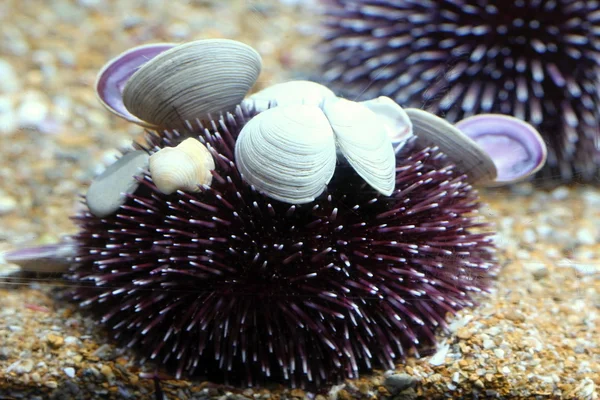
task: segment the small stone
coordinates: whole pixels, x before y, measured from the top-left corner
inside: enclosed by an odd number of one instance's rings
[[[109,380],[113,378],[114,378],[114,374],[112,370],[109,366],[105,364],[105,365],[102,366],[100,372]]]
[[[393,374],[386,377],[383,384],[386,389],[393,395],[398,393],[410,387],[414,387],[417,381],[415,378],[407,374]]]
[[[290,393],[292,397],[295,397],[303,399],[305,394],[303,390],[299,389],[293,389]]]
[[[0,194],[0,215],[3,215],[8,214],[16,210],[17,208],[17,201],[13,198],[7,195],[4,195]]]
[[[55,381],[49,380],[51,381],[47,381],[43,384],[47,387],[52,389],[56,389],[58,386],[57,382]]]
[[[569,190],[567,187],[561,186],[552,191],[551,195],[554,200],[562,201],[567,199],[569,195]]]
[[[504,350],[497,348],[498,349],[494,349],[494,353],[497,358],[499,359],[503,359],[505,354]]]
[[[74,368],[70,367],[66,367],[68,368],[64,368],[64,371],[66,375],[70,378],[74,378],[75,376],[75,372]]]
[[[141,174],[143,170],[147,168],[149,156],[144,150],[138,150],[126,154],[113,164],[107,167],[103,173],[96,177],[90,186],[86,195],[86,201],[91,213],[98,217],[105,217],[110,215],[117,211],[121,205],[125,203],[127,198],[124,194],[133,194],[139,186],[139,182],[134,178]]]
[[[352,400],[353,398],[350,394],[349,392],[344,389],[341,389],[337,394],[337,398],[341,400]]]
[[[495,343],[494,341],[490,339],[487,339],[483,341],[483,348],[486,349],[491,349],[495,347]]]
[[[57,335],[53,333],[49,333],[46,338],[47,341],[50,346],[54,348],[58,348],[61,347],[64,343],[64,338],[61,336]]]
[[[107,344],[103,344],[95,350],[92,354],[102,360],[108,360],[112,358],[114,353],[113,348],[111,345]]]
[[[24,360],[19,360],[12,364],[8,367],[6,372],[14,371],[17,374],[22,375],[20,374],[30,373],[35,365],[31,359],[26,359]]]
[[[42,130],[44,122],[46,119],[48,112],[48,106],[42,96],[36,92],[29,92],[24,98],[17,110],[18,125],[23,128]]]
[[[524,264],[525,269],[531,273],[534,278],[534,279],[539,280],[547,276],[548,274],[548,270],[545,264],[541,263],[532,262],[528,262]]]
[[[518,322],[520,323],[525,321],[525,317],[524,315],[513,310],[512,310],[508,312],[505,315],[507,319],[512,321],[514,322]]]
[[[590,231],[591,230],[584,228],[582,228],[578,230],[576,234],[576,238],[578,243],[584,245],[592,245],[596,243],[596,241],[594,233]]]
[[[4,59],[0,59],[0,92],[5,93],[13,93],[19,91],[21,87],[19,79],[16,72],[11,63]]]
[[[458,338],[463,340],[467,340],[472,337],[473,333],[467,328],[459,328],[457,332],[457,336]]]

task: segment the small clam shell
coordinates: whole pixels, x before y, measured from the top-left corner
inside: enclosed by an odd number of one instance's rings
[[[208,39],[195,41],[180,45],[162,53],[144,65],[127,81],[123,93],[123,102],[128,111],[140,119],[157,126],[169,128],[185,127],[185,121],[190,121],[206,119],[209,115],[233,110],[241,101],[254,84],[260,72],[262,63],[260,55],[250,46],[237,41],[222,39]]]
[[[327,99],[323,106],[323,111],[332,126],[338,146],[341,152],[358,174],[372,187],[386,196],[390,196],[395,188],[395,175],[396,159],[393,146],[385,125],[378,116],[365,105],[344,99]]]
[[[497,171],[493,161],[487,153],[476,143],[453,125],[443,119],[438,117],[431,113],[418,109],[410,108],[405,110],[413,124],[413,132],[417,139],[417,144],[424,147],[429,146],[437,146],[456,166],[459,171],[468,175],[472,183],[484,184],[488,184],[496,179]]]
[[[456,127],[480,146],[492,159],[498,171],[498,175],[493,185],[499,185],[513,183],[527,178],[542,168],[546,160],[547,154],[546,146],[541,136],[533,126],[517,118],[499,114],[480,114],[465,119],[456,123]]]
[[[310,105],[291,105],[277,107],[264,111],[253,118],[245,125],[237,139],[235,147],[235,158],[237,166],[244,180],[255,187],[258,191],[271,198],[290,204],[301,204],[311,202],[322,193],[333,176],[336,164],[336,151],[333,131],[326,117],[318,107]]]
[[[385,96],[381,96],[377,98],[360,102],[360,103],[368,108],[378,116],[384,124],[386,131],[391,139],[396,151],[400,149],[413,134],[413,126],[406,112],[403,108],[390,98]]]
[[[208,149],[199,141],[193,138],[188,138],[175,147],[166,147],[151,155],[149,161],[149,168],[152,179],[157,188],[164,194],[170,194],[178,190],[190,192],[198,192],[200,189],[199,185],[209,185],[212,181],[212,175],[210,171],[215,169],[214,159]]]
[[[290,81],[273,85],[253,94],[244,100],[244,104],[253,106],[256,111],[261,112],[269,108],[269,104],[275,104],[279,106],[294,104],[307,104],[319,106],[327,98],[336,97],[334,93],[327,87],[312,81],[307,81],[300,80],[296,81]]]
[[[122,95],[124,87],[129,78],[144,64],[159,54],[168,50],[176,46],[176,44],[166,43],[157,43],[139,46],[128,50],[115,57],[106,64],[99,73],[96,80],[95,87],[96,93],[100,101],[108,110],[122,118],[142,126],[153,129],[157,127],[132,115],[124,106]]]

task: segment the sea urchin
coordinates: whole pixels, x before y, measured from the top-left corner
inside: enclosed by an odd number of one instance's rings
[[[103,313],[102,320],[116,336],[142,346],[151,357],[174,368],[178,375],[201,375],[215,380],[253,384],[271,380],[287,381],[296,385],[312,385],[354,377],[373,366],[393,368],[395,361],[425,345],[433,344],[435,327],[445,326],[445,315],[472,304],[470,293],[486,288],[494,262],[491,240],[473,214],[478,209],[478,194],[436,149],[416,150],[398,157],[395,194],[388,198],[370,189],[351,167],[341,165],[326,192],[312,204],[290,205],[262,196],[242,180],[232,159],[232,145],[250,114],[238,107],[238,111],[210,124],[213,128],[196,135],[213,149],[217,165],[211,186],[198,193],[177,192],[167,196],[156,189],[148,175],[140,178],[142,184],[115,215],[100,219],[87,211],[76,217],[81,232],[76,236],[79,252],[73,278],[78,282],[89,280],[93,283],[78,290],[77,299]],[[148,135],[148,145],[140,146],[150,152],[179,143],[186,136],[170,132]]]
[[[366,99],[381,95],[389,96],[403,106],[422,107],[453,122],[475,114],[493,112],[512,115],[532,123],[542,134],[549,147],[548,164],[541,173],[544,178],[568,180],[579,179],[588,181],[599,178],[600,149],[600,0],[517,0],[498,3],[490,0],[326,0],[325,5],[327,33],[323,39],[325,81],[343,95],[354,98]]]

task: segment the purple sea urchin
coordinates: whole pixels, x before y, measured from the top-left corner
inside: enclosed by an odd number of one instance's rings
[[[494,264],[492,242],[473,215],[478,206],[477,194],[436,149],[415,150],[398,157],[396,192],[388,198],[371,189],[349,166],[340,165],[328,188],[313,204],[289,205],[260,195],[242,180],[232,159],[235,139],[252,114],[238,107],[236,114],[214,121],[198,137],[212,150],[216,165],[212,184],[195,193],[176,192],[167,196],[155,188],[149,175],[140,178],[141,185],[115,215],[99,218],[86,211],[75,218],[81,229],[76,238],[78,257],[72,276],[77,282],[91,282],[78,290],[76,299],[102,314],[102,320],[117,338],[125,338],[130,345],[141,345],[150,357],[173,368],[177,375],[202,375],[214,380],[254,384],[272,380],[310,386],[352,377],[374,366],[393,368],[394,362],[420,347],[433,344],[435,328],[445,325],[445,315],[472,304],[470,294],[486,287]],[[151,153],[177,144],[186,137],[175,132],[151,133],[142,148]]]
[[[390,96],[403,106],[423,107],[453,122],[478,113],[497,112],[512,115],[530,122],[540,131],[548,145],[548,163],[540,175],[546,178],[567,180],[580,179],[588,181],[599,177],[600,156],[600,2],[575,0],[518,0],[499,5],[490,0],[442,0],[438,1],[386,0],[326,0],[328,34],[324,36],[325,70],[324,79],[340,93],[348,97],[368,99],[380,95]]]

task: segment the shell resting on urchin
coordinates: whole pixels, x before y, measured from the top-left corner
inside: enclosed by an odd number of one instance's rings
[[[234,115],[229,114],[196,135],[213,153],[216,166],[211,184],[197,193],[176,192],[167,196],[156,189],[148,173],[139,179],[143,182],[116,214],[102,219],[85,212],[77,216],[79,255],[71,276],[79,283],[89,281],[89,285],[77,289],[76,299],[98,311],[114,336],[143,347],[148,356],[173,369],[177,375],[202,375],[214,380],[253,384],[272,380],[310,386],[351,378],[372,367],[393,368],[394,362],[426,345],[434,344],[434,329],[445,324],[445,315],[472,304],[470,294],[486,287],[495,264],[491,239],[473,213],[478,209],[478,194],[435,149],[414,150],[398,157],[396,192],[388,198],[372,190],[348,165],[340,164],[326,192],[313,203],[296,206],[282,203],[259,194],[242,180],[233,161],[235,139],[253,112],[239,108]],[[150,152],[179,143],[185,136],[172,132],[150,133],[143,148]]]
[[[549,148],[548,161],[540,176],[547,179],[578,180],[589,181],[600,178],[600,1],[560,0],[520,0],[501,3],[491,0],[438,1],[378,0],[326,0],[325,5],[327,33],[322,44],[324,55],[324,80],[343,95],[368,99],[381,95],[390,97],[403,106],[422,107],[453,122],[478,113],[499,113],[512,115],[532,123],[542,134]]]

